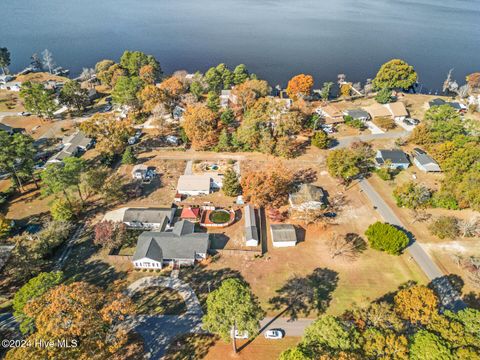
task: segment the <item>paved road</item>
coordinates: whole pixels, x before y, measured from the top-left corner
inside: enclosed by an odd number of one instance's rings
[[[396,139],[409,136],[410,132],[406,131],[399,132],[388,132],[380,134],[368,134],[356,136],[352,136],[346,137],[339,139],[337,139],[337,143],[332,148],[342,148],[349,147],[353,143],[359,141],[369,141],[383,139]]]
[[[443,276],[445,275],[418,242],[417,243],[411,235],[411,242],[407,250],[412,257],[423,271],[434,286],[438,293],[444,306],[453,309],[459,309],[465,307],[459,295],[448,280]],[[360,187],[376,208],[385,221],[393,225],[398,226],[406,230],[405,226],[367,180],[363,179],[360,183]]]
[[[292,336],[299,337],[303,336],[305,328],[307,328],[315,319],[308,319],[304,318],[298,319],[293,321],[288,318],[281,317],[277,318],[267,317],[260,322],[262,335],[266,330],[271,329],[279,328],[285,331],[285,336]]]
[[[79,237],[81,236],[85,227],[84,225],[79,225],[75,230],[71,237],[67,240],[66,244],[61,253],[55,265],[55,270],[61,270],[63,267]]]

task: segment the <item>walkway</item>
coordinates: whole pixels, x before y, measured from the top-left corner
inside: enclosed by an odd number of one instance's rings
[[[451,309],[458,309],[464,306],[461,300],[460,296],[445,277],[444,274],[418,242],[412,238],[407,250],[432,283],[437,291],[444,306]],[[380,195],[375,190],[367,179],[360,180],[360,187],[383,218],[387,222],[391,224],[402,228],[407,229]]]
[[[156,286],[170,288],[175,290],[181,295],[185,302],[187,310],[183,315],[161,315],[155,316],[145,315],[137,316],[131,320],[130,326],[134,328],[136,332],[140,334],[144,340],[147,358],[152,359],[160,359],[164,354],[169,344],[178,336],[189,333],[204,333],[201,326],[203,313],[199,300],[191,287],[187,284],[177,278],[157,276],[153,276],[140,279],[130,285],[127,290],[127,294],[131,296],[136,292],[140,291],[146,288]]]

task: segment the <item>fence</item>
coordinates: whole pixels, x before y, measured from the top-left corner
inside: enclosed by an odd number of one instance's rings
[[[210,249],[209,252],[212,255],[221,254],[219,255],[236,256],[246,256],[244,255],[251,257],[259,256],[263,255],[261,250],[256,250],[236,249]]]

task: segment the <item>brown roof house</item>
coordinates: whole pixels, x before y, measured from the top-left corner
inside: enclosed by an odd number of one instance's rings
[[[333,124],[340,123],[344,121],[344,115],[342,111],[336,105],[332,104],[327,104],[329,105],[322,106],[316,109],[316,113],[321,116],[322,116],[325,121],[326,124]]]
[[[378,118],[382,118],[386,117],[391,118],[392,116],[390,110],[386,107],[378,103],[365,107],[365,109],[370,115],[372,119]]]
[[[409,115],[407,110],[403,102],[393,102],[395,103],[390,103],[385,105],[383,105],[387,107],[391,114],[395,121],[403,121]]]

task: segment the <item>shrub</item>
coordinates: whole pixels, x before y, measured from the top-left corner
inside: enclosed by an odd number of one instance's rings
[[[395,129],[396,125],[393,119],[389,117],[375,117],[373,120],[374,123],[382,129],[385,130]]]
[[[390,254],[395,255],[399,255],[402,251],[408,244],[409,240],[406,234],[392,225],[386,223],[376,222],[368,227],[365,233],[367,237],[371,247],[377,250],[384,251]]]
[[[380,178],[385,181],[388,181],[393,179],[393,175],[392,171],[388,168],[387,167],[383,167],[381,168],[375,170],[375,171]]]
[[[127,147],[122,157],[122,164],[135,164],[136,160],[137,160],[133,152],[132,147],[128,146],[130,147]]]
[[[450,239],[454,239],[460,234],[458,219],[454,217],[450,216],[441,216],[436,219],[429,225],[429,229],[432,234],[442,239],[448,238]]]
[[[384,88],[380,90],[375,97],[375,99],[378,103],[382,104],[386,104],[390,102],[391,102],[391,95],[392,91],[391,90],[387,88]]]
[[[362,129],[366,128],[366,127],[363,121],[359,119],[354,119],[353,117],[349,116],[345,116],[344,121],[345,119],[345,124],[354,128]]]
[[[407,208],[414,209],[421,207],[425,207],[429,202],[431,198],[431,191],[423,185],[416,184],[413,182],[409,182],[398,186],[394,189],[393,194],[396,200],[398,206]]]
[[[453,195],[442,191],[437,192],[433,193],[430,203],[432,207],[439,208],[443,208],[453,210],[458,210],[459,208],[457,201]]]
[[[318,148],[322,149],[326,149],[329,147],[331,139],[328,136],[324,131],[320,130],[315,132],[311,140],[312,145],[316,146]]]
[[[74,213],[70,205],[66,200],[59,198],[54,201],[51,206],[50,211],[52,216],[54,220],[59,221],[67,221],[71,220],[74,216]]]

